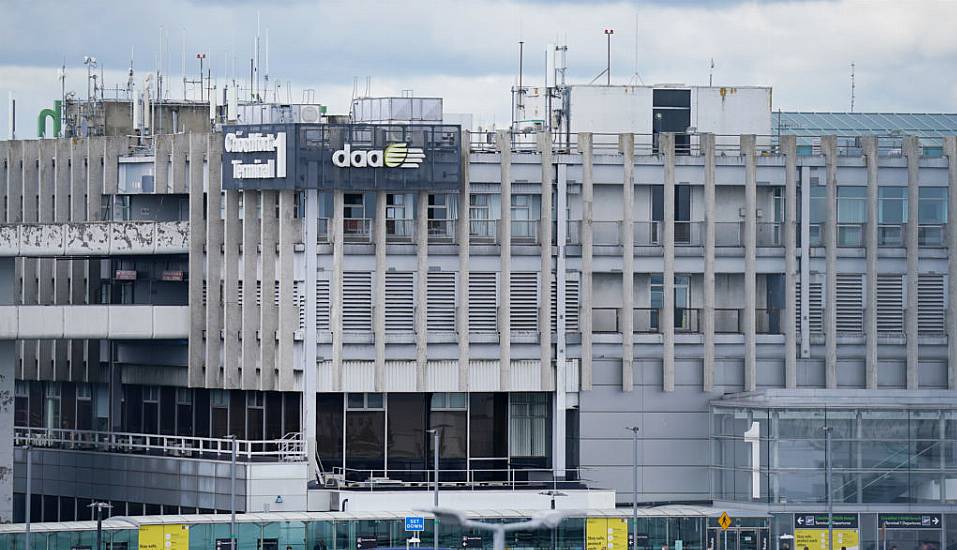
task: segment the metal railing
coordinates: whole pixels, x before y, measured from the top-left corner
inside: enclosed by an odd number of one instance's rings
[[[415,237],[416,222],[412,219],[385,219],[386,241],[396,243],[410,243],[414,241]]]
[[[918,244],[922,247],[942,247],[946,246],[946,224],[919,224],[918,229]]]
[[[903,247],[905,243],[906,228],[906,224],[878,224],[877,228],[878,232],[878,246],[885,247]]]
[[[634,309],[633,318],[633,333],[651,334],[660,333],[660,308],[649,308],[639,307]]]
[[[738,334],[742,333],[741,322],[741,310],[737,308],[714,308],[714,332],[720,334]]]
[[[227,460],[231,459],[233,440],[226,438],[164,435],[126,432],[111,432],[50,428],[14,427],[14,444],[18,446],[30,445],[34,447],[43,448],[154,455],[159,456],[201,458],[215,460]],[[279,439],[261,440],[235,440],[237,459],[245,462],[258,461],[292,462],[305,460],[305,443],[302,432],[292,432]]]
[[[715,247],[738,247],[743,246],[743,222],[715,222]]]
[[[755,331],[758,334],[783,334],[781,318],[782,319],[783,310],[776,308],[756,308]]]
[[[327,218],[317,218],[317,243],[319,244],[330,243],[330,220]]]
[[[808,245],[811,247],[820,247],[824,246],[824,232],[825,224],[821,223],[809,223],[809,241]]]
[[[621,333],[621,308],[607,307],[599,307],[597,308],[592,308],[592,333]]]
[[[485,459],[485,461],[502,463],[502,468],[490,468],[438,469],[438,481],[440,486],[451,489],[468,489],[498,487],[512,490],[534,488],[580,488],[582,481],[589,481],[581,475],[589,469],[585,468],[564,469],[565,479],[554,477],[555,470],[546,468],[528,468],[516,467],[508,458],[498,459]],[[367,469],[336,466],[332,468],[331,476],[324,474],[329,479],[334,480],[338,487],[373,491],[394,489],[398,487],[430,487],[436,474],[435,469],[425,469],[413,468],[408,469],[390,468]]]
[[[372,232],[372,220],[367,218],[345,218],[343,221],[343,238],[344,242],[357,243],[367,243],[371,242]]]
[[[598,246],[620,246],[622,243],[622,236],[621,232],[622,226],[622,221],[594,221],[592,225],[593,245]]]
[[[481,244],[493,244],[497,242],[497,220],[469,220],[470,242]]]
[[[427,223],[428,233],[428,241],[432,243],[450,243],[455,241],[456,237],[456,220],[452,219],[429,219]]]
[[[756,245],[762,247],[780,247],[784,246],[783,232],[784,224],[781,222],[758,222],[756,225]]]
[[[837,233],[837,246],[855,248],[863,247],[865,243],[866,223],[839,223],[836,225]]]
[[[704,222],[688,221],[674,221],[674,244],[678,246],[700,246],[703,244]]]
[[[633,332],[638,333],[661,333],[661,328],[662,308],[649,308],[641,307],[634,309],[634,319]],[[695,308],[674,307],[673,311],[674,319],[673,325],[676,333],[701,333],[700,325],[701,309]]]
[[[661,222],[657,221],[637,221],[633,222],[634,240],[635,246],[660,246],[662,233]]]
[[[514,244],[538,244],[539,240],[539,220],[511,220],[511,242]]]

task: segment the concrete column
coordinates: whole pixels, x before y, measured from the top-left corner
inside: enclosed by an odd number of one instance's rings
[[[386,288],[385,279],[387,270],[386,255],[386,192],[381,190],[376,192],[375,210],[372,230],[375,249],[375,272],[373,277],[374,293],[374,306],[373,331],[375,355],[375,377],[376,391],[385,391],[385,332],[386,302],[385,298]]]
[[[343,282],[344,242],[343,238],[344,224],[343,220],[344,196],[342,189],[333,190],[333,216],[331,222],[331,237],[333,245],[333,279],[331,287],[331,305],[332,350],[333,390],[338,391],[342,390],[343,364],[342,358],[343,350],[343,330],[342,326],[343,314]]]
[[[785,304],[782,322],[785,335],[785,388],[795,388],[797,384],[797,334],[800,328],[794,324],[797,314],[795,309],[796,303],[797,271],[796,244],[796,229],[797,205],[796,180],[797,176],[796,137],[790,136],[781,136],[781,146],[785,159],[785,215],[783,236],[785,251]]]
[[[414,297],[415,306],[414,311],[416,354],[417,387],[419,391],[426,391],[427,346],[428,331],[427,326],[427,300],[428,288],[427,283],[428,265],[428,191],[419,191],[416,200],[416,217],[415,228],[417,273],[414,279],[415,288]]]
[[[460,165],[462,171],[458,201],[458,217],[456,228],[456,240],[458,244],[458,279],[456,313],[456,318],[459,358],[458,370],[459,390],[464,392],[469,390],[469,369],[470,359],[468,302],[470,250],[470,138],[469,130],[463,130],[461,140],[461,160]]]
[[[835,136],[824,136],[821,140],[821,148],[825,158],[826,184],[826,227],[824,231],[826,254],[826,280],[824,302],[824,317],[826,346],[825,355],[825,376],[827,388],[837,388],[837,357],[836,326],[837,322],[836,303],[837,269],[837,234],[836,215],[837,157],[836,140]]]
[[[207,156],[208,184],[206,212],[206,289],[207,299],[205,323],[206,340],[205,344],[205,387],[210,388],[224,388],[224,381],[222,360],[224,319],[223,272],[224,223],[223,216],[223,199],[221,179],[221,164],[223,149],[223,139],[218,135],[210,134],[207,140]]]
[[[745,205],[744,238],[745,260],[744,283],[745,308],[743,325],[744,337],[744,391],[754,391],[757,386],[756,343],[756,205],[756,180],[755,135],[741,135],[740,140],[740,148],[745,161]]]
[[[673,133],[660,133],[659,138],[660,154],[664,154],[663,181],[663,216],[664,220],[663,273],[663,306],[659,318],[659,325],[662,335],[663,390],[671,393],[675,388],[674,355],[674,259],[675,255],[674,238],[675,154],[675,139]]]
[[[107,139],[102,137],[95,137],[87,140],[87,155],[86,200],[87,220],[92,221],[102,221],[104,216],[102,206],[104,186],[104,167]],[[103,380],[100,370],[100,340],[89,340],[85,342],[88,379],[99,381]],[[92,299],[98,290],[101,276],[101,261],[91,260],[87,262],[87,279],[89,287],[89,295]],[[200,205],[203,198],[200,194]]]
[[[21,203],[23,195],[23,169],[22,165],[23,153],[23,141],[10,141],[6,143],[8,147],[6,173],[7,193],[7,202],[6,223],[20,223],[23,219],[23,209]]]
[[[196,133],[190,134],[189,147],[189,216],[190,236],[188,263],[189,274],[188,285],[188,298],[190,318],[190,335],[188,343],[188,378],[190,387],[202,387],[204,383],[205,351],[204,331],[206,323],[206,306],[203,302],[203,287],[206,279],[205,268],[205,251],[207,230],[204,218],[204,163],[209,135]],[[218,334],[214,334],[209,337],[218,339]]]
[[[265,282],[258,282],[259,246],[260,231],[257,217],[261,192],[253,190],[241,191],[243,200],[242,221],[242,249],[240,273],[243,291],[243,299],[241,307],[241,347],[242,375],[241,384],[243,389],[252,390],[262,389],[261,380],[256,368],[260,353],[258,333],[260,328],[260,307],[257,303],[257,296],[260,292],[258,286],[262,285],[262,298],[265,297]],[[269,207],[263,202],[260,208],[264,211]],[[266,338],[267,334],[261,334],[259,338]]]
[[[16,351],[15,341],[0,341],[0,441],[5,442],[0,447],[0,523],[8,523],[13,521],[14,456],[14,407]],[[4,258],[0,260],[0,305],[12,305],[16,303],[16,279],[15,259]]]
[[[69,220],[73,222],[88,222],[87,213],[86,194],[87,186],[86,179],[88,175],[87,167],[88,139],[81,138],[70,141],[70,170],[69,195],[70,199]],[[78,305],[85,305],[89,289],[87,267],[91,262],[86,259],[71,259],[69,263],[69,298],[68,303]],[[69,379],[77,381],[88,380],[87,366],[84,355],[86,344],[84,340],[71,340],[68,345],[69,363]]]
[[[581,336],[581,390],[586,391],[592,390],[592,332],[593,322],[592,299],[593,220],[593,135],[589,132],[580,132],[578,136],[578,149],[581,155],[582,171],[582,206],[583,212],[581,226],[581,251],[582,259],[580,295],[581,305],[580,314]]]
[[[948,161],[948,219],[947,230],[948,256],[948,300],[947,323],[948,345],[948,388],[952,390],[957,389],[957,222],[957,178],[957,136],[947,136],[944,140],[944,151]]]
[[[865,353],[865,384],[868,389],[877,389],[878,357],[877,326],[877,302],[878,248],[878,162],[877,141],[874,136],[865,136],[862,141],[866,165],[867,181],[867,207],[866,246],[866,277],[865,294],[866,298],[865,323],[866,346]]]
[[[12,141],[0,141],[0,195],[4,200],[0,212],[0,221],[6,222],[10,211],[16,205],[9,203],[9,192],[7,183],[9,176],[8,169],[10,171],[12,163],[9,155]]]
[[[56,170],[55,166],[56,146],[57,139],[40,140],[38,182],[39,193],[37,210],[39,222],[44,223],[51,223],[55,221],[56,196]],[[37,287],[38,305],[48,305],[55,304],[55,271],[54,267],[55,259],[51,258],[42,258],[37,260],[38,283]],[[38,341],[38,367],[39,376],[44,380],[55,380],[57,376],[54,361],[54,341]]]
[[[907,389],[918,389],[918,371],[919,355],[918,340],[919,336],[918,317],[918,285],[919,271],[918,264],[920,251],[919,246],[919,172],[920,150],[918,139],[913,136],[906,136],[903,141],[904,156],[907,162],[908,209],[906,233],[906,298],[905,321],[906,343],[906,379]]]
[[[169,192],[181,194],[188,192],[187,165],[187,158],[189,150],[189,139],[190,134],[182,133],[171,135],[171,147],[169,181]]]
[[[128,154],[129,148],[127,138],[123,137],[105,137],[105,145],[103,173],[103,194],[116,194],[118,185],[118,158]]]
[[[170,157],[172,150],[172,146],[173,134],[161,134],[154,136],[154,192],[158,194],[165,194],[171,192],[170,185]]]
[[[318,268],[318,242],[319,192],[311,189],[304,192],[305,202],[304,227],[305,271],[304,275],[306,296],[306,319],[303,343],[304,350],[303,381],[303,403],[301,412],[302,426],[305,433],[307,457],[310,474],[319,471],[316,459],[317,444],[316,435],[316,394],[318,390],[317,349],[316,300],[317,296],[316,283]]]
[[[705,213],[703,290],[704,298],[701,321],[703,336],[703,391],[709,392],[713,391],[715,376],[715,325],[714,321],[715,297],[715,174],[716,170],[715,155],[715,141],[714,134],[706,133],[700,135],[700,147],[704,157],[704,205]]]
[[[555,384],[555,397],[554,401],[552,451],[553,473],[556,479],[564,479],[566,475],[566,425],[567,395],[566,391],[567,369],[566,340],[567,334],[566,315],[567,309],[565,297],[567,284],[566,257],[565,249],[567,241],[567,166],[564,157],[559,157],[556,176],[556,236],[557,250],[555,272],[556,270],[556,301]]]
[[[538,327],[540,336],[541,381],[543,389],[548,390],[564,391],[564,388],[555,388],[555,372],[553,368],[551,323],[552,309],[550,294],[554,277],[552,258],[553,253],[552,242],[552,211],[553,207],[552,184],[554,179],[551,132],[538,133],[538,149],[541,155],[541,218],[539,234],[541,238],[540,290]]]
[[[810,225],[809,221],[810,215],[810,168],[802,165],[800,179],[802,183],[800,196],[802,217],[799,226],[801,248],[800,253],[802,260],[800,264],[800,300],[799,304],[800,314],[800,324],[798,328],[801,336],[799,344],[801,358],[810,358],[809,309],[810,261]]]
[[[241,309],[238,302],[238,291],[240,272],[239,265],[240,261],[239,250],[242,232],[239,208],[239,191],[228,189],[225,193],[225,234],[223,276],[224,286],[223,290],[224,316],[224,349],[223,360],[225,389],[239,389],[241,385],[241,344],[239,334],[242,329],[242,320]],[[244,299],[255,299],[254,280],[244,284]]]
[[[628,392],[632,391],[634,382],[634,277],[635,261],[634,238],[634,134],[619,134],[619,149],[623,156],[622,213],[622,225],[621,229],[623,250],[622,265],[622,315],[621,319],[622,341],[622,390]]]
[[[277,352],[278,380],[276,389],[283,391],[293,391],[298,388],[295,379],[294,333],[298,324],[298,310],[294,301],[294,292],[295,270],[293,258],[295,244],[301,241],[301,228],[294,216],[295,204],[295,192],[290,190],[279,191],[279,236],[278,268],[279,294]]]
[[[71,139],[55,139],[54,187],[54,202],[53,221],[62,224],[70,221],[71,195]],[[70,277],[71,269],[70,262],[62,259],[49,259],[52,264],[53,282],[52,303],[58,305],[66,305],[70,303],[71,285]],[[53,364],[56,380],[70,381],[70,367],[68,360],[70,345],[69,340],[59,340],[52,342]]]
[[[21,165],[22,201],[22,213],[21,222],[26,223],[36,223],[39,219],[39,160],[40,140],[35,140],[14,142],[21,147],[22,157]],[[38,292],[39,259],[33,258],[22,258],[21,263],[22,292],[20,303],[24,305],[38,305],[39,290]],[[38,357],[38,342],[34,340],[23,340],[21,344],[21,356],[23,364],[23,379],[38,380],[40,375],[37,363]]]
[[[506,391],[510,390],[510,314],[511,228],[511,151],[510,132],[506,130],[498,130],[496,134],[496,142],[497,148],[500,153],[501,187],[500,197],[501,207],[499,230],[500,254],[499,303],[498,318],[500,345],[500,374],[499,391]]]
[[[288,243],[280,243],[279,234],[279,221],[276,211],[276,205],[282,193],[294,194],[294,191],[262,191],[261,196],[262,203],[260,228],[262,245],[260,250],[262,291],[259,326],[261,337],[259,342],[260,386],[265,390],[278,390],[276,372],[287,365],[277,365],[277,338],[279,326],[279,310],[276,284],[278,280],[277,275],[277,248],[292,246]],[[293,314],[298,318],[297,304],[293,300]]]

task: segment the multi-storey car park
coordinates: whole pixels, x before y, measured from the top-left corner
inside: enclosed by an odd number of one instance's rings
[[[110,502],[113,516],[148,516],[106,522],[115,549],[136,543],[137,525],[190,524],[195,545],[228,536],[232,503],[241,512],[239,536],[297,548],[345,548],[370,535],[382,546],[405,545],[401,512],[432,506],[433,430],[438,431],[440,503],[505,520],[552,506],[575,510],[548,543],[582,548],[593,521],[624,521],[639,502],[636,547],[743,550],[797,548],[811,521],[826,510],[827,488],[863,548],[957,545],[957,349],[949,339],[957,330],[957,272],[957,192],[957,121],[955,115],[775,112],[767,89],[671,86],[563,86],[519,91],[519,119],[509,131],[471,132],[444,118],[440,99],[363,97],[348,116],[334,116],[315,105],[228,105],[204,128],[182,103],[167,133],[151,133],[148,121],[100,123],[83,137],[68,123],[58,139],[0,141],[0,345],[2,438],[16,443],[0,449],[0,517],[25,522],[29,446],[32,536],[58,548],[91,540],[92,502]],[[23,544],[24,524],[0,527],[0,544]],[[466,533],[450,527],[439,542],[452,547]],[[727,536],[716,523],[721,510],[735,517]],[[639,455],[633,465],[631,427],[638,427]]]

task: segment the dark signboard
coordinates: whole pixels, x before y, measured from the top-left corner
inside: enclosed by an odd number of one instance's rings
[[[361,536],[356,539],[357,541],[356,546],[357,550],[368,550],[377,548],[377,538],[375,537]]]
[[[828,513],[794,513],[794,527],[798,529],[827,529],[828,525]],[[833,513],[833,528],[838,529],[859,529],[859,520],[857,514],[840,513]]]
[[[483,548],[483,541],[482,537],[478,536],[462,536],[462,548]]]
[[[901,529],[907,528],[936,529],[942,528],[942,519],[941,514],[929,513],[924,514],[920,513],[883,513],[878,515],[878,525],[880,528]]]
[[[264,124],[223,126],[222,189],[264,189],[377,190],[400,191],[425,190],[450,191],[458,188],[460,175],[461,127],[457,125],[345,124]]]
[[[228,539],[216,539],[215,544],[215,550],[235,550],[235,543],[233,540],[226,538]]]

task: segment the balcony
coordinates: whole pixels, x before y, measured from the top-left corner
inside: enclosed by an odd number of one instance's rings
[[[859,248],[864,246],[866,230],[866,224],[862,223],[840,223],[836,225],[837,233],[837,246],[848,248]]]
[[[946,224],[919,224],[918,229],[918,244],[922,247],[946,247]]]
[[[883,247],[903,247],[905,244],[905,230],[906,224],[879,224],[877,228],[878,230],[878,246]]]
[[[385,224],[386,238],[386,242],[391,243],[413,243],[415,239],[415,220],[411,219],[386,219]]]
[[[741,310],[736,308],[714,308],[714,330],[716,334],[738,334],[742,333],[741,322]]]
[[[635,333],[661,333],[661,328],[660,320],[662,312],[660,308],[635,308],[634,313],[634,322],[633,329]],[[674,307],[674,328],[676,333],[701,333],[700,323],[701,310],[696,308],[690,308]]]
[[[704,222],[680,221],[674,221],[674,244],[677,246],[702,246],[703,242],[704,227]]]
[[[495,244],[497,241],[497,220],[469,220],[469,227],[470,241],[475,244]]]
[[[743,245],[743,222],[715,222],[715,247],[739,247]]]
[[[622,225],[622,221],[594,221],[592,225],[593,241],[593,245],[598,246],[620,246],[622,243],[622,232],[621,234]]]
[[[592,308],[592,332],[598,334],[608,334],[621,333],[621,308],[607,307],[601,307],[597,308]]]
[[[367,218],[347,218],[343,220],[343,241],[347,243],[358,243],[367,244],[371,242],[372,232],[372,220]]]
[[[511,240],[512,244],[539,244],[539,220],[511,220]]]
[[[635,221],[633,225],[634,237],[634,242],[635,246],[661,246],[661,222],[657,221]]]
[[[783,310],[776,308],[756,308],[755,327],[756,334],[783,334],[782,320]]]
[[[783,230],[784,224],[780,222],[760,222],[756,224],[756,242],[758,247],[780,247],[784,246]]]
[[[455,242],[456,236],[456,220],[450,219],[429,219],[427,223],[428,233],[428,239],[429,243],[451,243]]]

